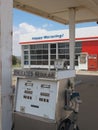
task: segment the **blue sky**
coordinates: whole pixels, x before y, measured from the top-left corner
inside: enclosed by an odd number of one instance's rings
[[[65,29],[69,27],[66,25],[61,24],[47,19],[40,17],[36,15],[25,12],[17,9],[14,9],[13,14],[13,22],[15,27],[16,25],[16,27],[20,25],[18,24],[25,22],[38,28],[47,28],[48,31],[52,30],[56,30]],[[77,24],[76,27],[83,27],[92,26],[96,26],[97,25],[96,22],[91,22],[87,23]],[[46,25],[48,26],[45,26]]]
[[[48,30],[50,31],[51,30],[64,29],[66,26],[62,24],[60,24],[56,22],[46,19],[36,15],[32,14],[22,11],[15,9],[14,10],[13,15],[14,13],[13,18],[14,26],[17,26],[21,23],[25,22],[38,28],[43,28],[45,27],[43,26],[47,24],[47,26],[45,26],[47,29]]]

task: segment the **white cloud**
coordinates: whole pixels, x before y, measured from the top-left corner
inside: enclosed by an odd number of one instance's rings
[[[21,25],[20,23],[18,27],[14,27],[13,30],[13,55],[20,56],[21,54],[21,45],[19,43],[20,36],[24,35],[24,34],[28,35],[32,33],[32,34],[35,33],[39,35],[40,34],[46,33],[48,31],[46,29],[38,28],[37,28],[32,25],[30,25],[26,23],[21,23]]]
[[[37,29],[33,26],[26,23],[21,23],[19,26],[20,33],[23,34],[30,33],[34,33],[36,30]]]
[[[42,26],[43,28],[52,27],[54,25],[47,23]]]

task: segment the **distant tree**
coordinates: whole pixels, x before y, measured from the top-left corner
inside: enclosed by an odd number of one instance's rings
[[[17,64],[20,65],[21,65],[21,58],[19,57],[17,57]]]
[[[15,65],[17,64],[17,57],[13,55],[12,56],[12,64]]]

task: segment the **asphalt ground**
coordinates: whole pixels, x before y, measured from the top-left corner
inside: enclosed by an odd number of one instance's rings
[[[76,77],[77,81],[80,81],[78,85],[76,86],[76,90],[80,92],[80,96],[82,101],[82,105],[81,103],[80,107],[78,122],[80,130],[98,130],[98,76],[93,74],[89,75],[85,74],[87,75],[77,75]]]

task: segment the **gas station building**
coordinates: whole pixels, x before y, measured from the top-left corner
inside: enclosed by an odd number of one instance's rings
[[[57,59],[66,59],[66,64],[69,65],[69,43],[69,34],[68,30],[59,30],[55,31],[49,31],[43,34],[38,34],[22,35],[20,39],[20,43],[22,46],[22,54],[23,52],[22,59],[22,63],[23,67],[28,68],[29,66],[32,68],[39,68],[41,67],[46,68],[50,66],[52,68],[53,68],[54,62]],[[75,65],[76,69],[81,70],[98,70],[98,28],[96,25],[95,27],[91,27],[79,28],[76,29],[75,38]]]

